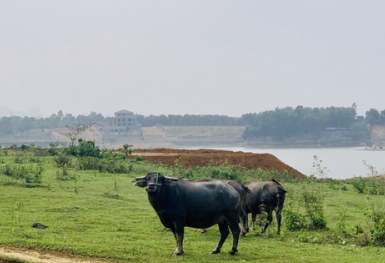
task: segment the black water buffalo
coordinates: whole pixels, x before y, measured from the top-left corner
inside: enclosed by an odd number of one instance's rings
[[[262,234],[268,226],[272,221],[272,212],[274,209],[276,213],[277,225],[277,234],[280,234],[281,222],[281,215],[285,199],[285,195],[287,191],[277,181],[273,179],[272,181],[266,182],[256,182],[252,181],[246,182],[243,184],[250,189],[252,193],[247,195],[246,196],[242,205],[244,211],[246,215],[243,220],[243,224],[247,227],[246,228],[247,233],[249,229],[248,224],[248,214],[251,213],[252,215],[252,222],[254,226],[256,219],[256,215],[266,211],[267,217],[267,222],[263,225],[262,230]]]
[[[251,193],[250,189],[243,184],[235,180],[222,180],[232,186],[239,194],[240,196],[241,204],[244,203],[245,198],[248,193],[250,194]],[[244,221],[242,220],[246,215],[241,205],[241,209],[239,211],[239,217],[241,225],[241,235],[245,235],[247,231],[247,225],[244,225]],[[193,181],[194,182],[213,181],[217,180],[215,179],[205,179],[201,180]],[[198,230],[201,233],[205,233],[206,229],[203,228]]]
[[[198,182],[192,182],[181,179],[167,177],[157,172],[152,172],[145,176],[136,178],[135,186],[141,187],[145,187],[148,194],[148,198],[150,203],[158,215],[162,223],[166,228],[170,228],[174,235],[177,246],[174,255],[183,255],[183,249],[184,227],[205,228],[218,224],[220,233],[220,239],[215,249],[210,253],[214,254],[219,253],[224,242],[231,230],[233,237],[233,244],[229,254],[231,255],[236,254],[240,232],[238,221],[238,217],[240,206],[240,197],[237,191],[228,184],[222,181]]]

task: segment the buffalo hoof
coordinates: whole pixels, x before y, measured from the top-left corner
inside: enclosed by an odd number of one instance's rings
[[[205,229],[200,229],[199,228],[198,233],[206,233],[208,231]]]
[[[177,251],[175,251],[173,255],[174,256],[181,256],[185,253],[182,251],[183,252]]]
[[[220,249],[217,248],[215,249],[214,250],[209,253],[211,254],[216,254],[220,253]]]
[[[232,250],[228,252],[228,255],[234,255],[239,251],[237,249],[233,248],[232,249]]]

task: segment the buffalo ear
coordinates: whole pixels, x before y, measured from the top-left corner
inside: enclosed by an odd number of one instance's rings
[[[147,182],[145,181],[139,181],[135,183],[134,182],[134,186],[142,187],[146,187],[147,186]]]

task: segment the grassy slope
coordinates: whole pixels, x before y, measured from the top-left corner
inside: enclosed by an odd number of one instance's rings
[[[255,230],[240,240],[239,253],[233,257],[226,256],[231,246],[231,237],[227,239],[220,255],[208,255],[220,238],[217,228],[212,226],[206,234],[198,234],[196,229],[186,228],[184,247],[185,253],[183,257],[171,257],[176,245],[172,233],[164,229],[148,201],[144,189],[132,186],[133,178],[159,168],[146,164],[135,165],[133,174],[125,175],[114,175],[88,171],[68,170],[79,176],[78,184],[72,181],[60,182],[56,180],[56,172],[61,170],[54,167],[49,157],[45,157],[42,164],[45,168],[42,187],[26,188],[24,184],[14,181],[0,174],[0,244],[27,247],[73,255],[91,257],[119,262],[209,262],[213,261],[284,262],[368,262],[380,262],[385,260],[385,249],[381,247],[358,247],[348,243],[342,246],[342,240],[332,244],[324,242],[301,242],[301,240],[317,240],[331,231],[317,231],[289,232],[283,226],[283,234],[280,238],[273,234],[276,225],[269,227],[267,234],[261,235]],[[358,194],[350,187],[348,191],[332,190],[325,185],[324,191],[327,195],[325,203],[325,210],[329,228],[335,228],[341,210],[346,209],[347,226],[351,228],[358,224],[365,227],[366,222],[364,211],[368,204],[381,204],[383,197],[371,196],[368,201],[365,195]],[[285,187],[290,191],[286,201],[288,206],[301,208],[295,201],[303,186],[285,183]],[[40,222],[50,227],[44,230],[30,228],[33,222]],[[0,156],[5,163],[13,163],[13,157]],[[307,188],[314,186],[308,184]]]

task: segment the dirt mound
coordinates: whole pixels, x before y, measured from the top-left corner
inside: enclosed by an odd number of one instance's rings
[[[259,168],[269,170],[275,170],[283,172],[286,171],[289,173],[296,174],[302,178],[306,178],[306,176],[300,172],[284,163],[273,155],[269,154],[260,154],[237,151],[237,152],[222,150],[211,150],[207,149],[193,150],[171,149],[161,148],[159,149],[140,149],[136,150],[131,154],[134,156],[142,156],[143,160],[151,162],[161,163],[170,167],[174,166],[177,159],[180,166],[184,168],[199,166],[205,166],[210,164],[215,165],[220,165],[225,163],[246,168],[247,169],[255,169]]]

